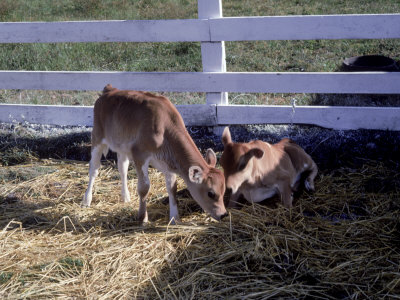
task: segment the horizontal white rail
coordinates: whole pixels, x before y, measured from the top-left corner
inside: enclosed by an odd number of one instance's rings
[[[223,18],[210,20],[211,38],[214,42],[220,40],[229,41],[270,40],[299,40],[322,39],[375,39],[400,38],[400,14],[389,14],[385,15],[324,15],[302,16],[274,16],[270,17],[234,18]]]
[[[213,105],[178,105],[177,107],[187,126],[208,126],[242,124],[307,124],[343,130],[370,129],[393,130],[400,131],[400,107],[329,107],[307,106],[279,106]],[[37,124],[93,126],[93,107],[71,106],[20,105],[16,104],[0,104],[0,122],[27,122]]]
[[[128,89],[154,91],[189,92],[227,92],[294,93],[348,93],[371,94],[400,94],[400,72],[297,72],[271,73],[221,72],[217,73],[211,72],[100,72],[29,71],[0,71],[0,89],[67,90],[102,90],[105,84],[109,83],[120,89]]]
[[[85,21],[63,22],[6,22],[0,23],[0,43],[48,43],[71,42],[168,42],[179,41],[183,42],[209,40],[209,28],[207,20],[190,19],[192,20],[147,20]]]
[[[293,108],[292,106],[263,106],[253,105],[249,106],[241,105],[231,105],[227,106],[217,106],[218,125],[231,124],[309,124],[321,126],[327,128],[332,128],[342,130],[371,129],[392,130],[400,130],[400,107],[342,107],[336,106],[332,107],[310,106],[298,106]]]
[[[50,22],[0,22],[0,43],[48,43],[71,42],[184,42],[197,41],[201,42],[218,41],[280,40],[334,39],[379,39],[400,38],[400,14],[382,14],[380,15],[330,15],[296,16],[239,17],[231,18],[168,20],[137,20]]]
[[[47,105],[32,105],[10,104],[0,104],[0,122],[10,123],[15,122],[26,122],[34,124],[44,124],[66,126],[93,126],[93,106],[69,106]],[[177,107],[184,119],[186,126],[212,126],[217,124],[215,105],[207,105],[196,104],[192,105],[178,105]]]

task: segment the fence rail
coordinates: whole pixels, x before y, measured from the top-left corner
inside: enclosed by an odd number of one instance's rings
[[[400,14],[258,17],[222,18],[221,1],[199,0],[199,19],[183,20],[82,21],[72,22],[40,22],[0,23],[0,43],[50,43],[73,42],[179,42],[197,41],[202,43],[202,52],[204,72],[190,73],[160,72],[128,72],[0,71],[0,89],[79,90],[101,90],[107,82],[118,88],[157,91],[194,92],[205,92],[216,97],[208,99],[206,105],[186,105],[178,107],[188,125],[211,125],[269,123],[286,123],[311,124],[338,129],[356,129],[360,128],[400,130],[400,108],[342,107],[296,107],[295,111],[289,106],[227,106],[226,92],[293,93],[340,93],[375,94],[400,94],[400,72],[360,72],[350,73],[304,72],[300,73],[292,72],[225,72],[225,64],[224,41],[335,39],[377,39],[400,38]],[[29,105],[10,105],[0,104],[0,122],[20,121],[62,125],[90,125],[92,121],[92,107],[35,106]]]
[[[199,42],[238,41],[265,40],[300,40],[323,39],[377,39],[400,38],[400,14],[386,14],[382,15],[330,15],[296,16],[242,17],[230,17],[203,19],[162,20],[125,20],[103,21],[76,21],[54,22],[0,22],[0,43],[50,43],[73,42]]]
[[[122,89],[131,89],[155,91],[182,92],[235,92],[280,93],[344,93],[373,94],[400,94],[400,72],[260,72],[134,72],[85,72],[29,71],[2,71],[0,75],[0,89],[62,90],[102,90],[106,82]]]
[[[290,106],[230,105],[197,104],[195,105],[179,105],[178,109],[184,119],[187,126],[210,126],[244,124],[260,124],[264,123],[277,124],[310,124],[328,128],[334,128],[340,130],[375,129],[379,126],[389,130],[400,130],[400,108],[376,107],[364,107],[361,115],[358,107],[348,107],[298,106],[294,108]],[[80,126],[91,126],[93,122],[93,107],[76,106],[36,105],[3,104],[0,113],[0,120],[7,122],[23,122],[27,121],[31,123],[40,124],[77,125],[77,119]]]

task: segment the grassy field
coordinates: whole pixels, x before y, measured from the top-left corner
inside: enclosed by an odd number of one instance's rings
[[[36,70],[157,71],[179,71],[194,72],[202,70],[200,48],[200,43],[62,43],[58,44],[0,44],[0,70]],[[357,55],[380,54],[399,60],[400,40],[344,40],[334,41],[319,40],[315,41],[276,41],[230,42],[226,43],[227,71],[317,71],[337,71],[344,58]],[[156,19],[197,18],[197,0],[180,0],[158,1],[153,0],[131,1],[108,1],[92,0],[48,1],[5,0],[0,3],[0,21],[54,21],[77,20],[130,19]],[[223,0],[223,16],[291,15],[373,13],[400,13],[400,2],[392,0],[372,1],[254,1]],[[2,91],[0,93],[0,103],[74,104],[79,105],[92,105],[96,98],[97,92],[29,91]],[[288,104],[294,96],[300,104],[308,104],[313,102],[312,95],[264,94],[239,94],[231,93],[230,98],[231,103],[240,104]],[[175,104],[204,103],[204,94],[174,93],[169,95]]]

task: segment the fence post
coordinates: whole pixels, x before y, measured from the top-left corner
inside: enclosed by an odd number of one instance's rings
[[[202,58],[203,72],[226,72],[225,50],[224,41],[219,42],[201,42],[201,52]],[[218,18],[222,17],[222,4],[221,0],[198,0],[198,18],[201,19]],[[228,94],[225,92],[220,93],[206,93],[206,104],[228,104]]]

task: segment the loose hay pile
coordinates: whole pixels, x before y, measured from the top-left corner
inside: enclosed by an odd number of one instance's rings
[[[168,207],[162,201],[167,195],[162,174],[154,170],[150,172],[152,186],[148,208],[150,224],[142,228],[135,222],[138,206],[134,182],[130,187],[133,200],[128,206],[119,202],[120,184],[118,172],[113,164],[105,163],[96,182],[92,208],[82,210],[79,205],[88,180],[86,163],[51,160],[44,160],[28,164],[1,168],[0,207],[0,298],[27,298],[152,299],[222,299],[311,298],[331,299],[400,298],[400,236],[399,232],[400,198],[400,179],[398,173],[377,162],[368,161],[359,169],[338,168],[335,172],[322,173],[317,177],[315,194],[302,194],[290,212],[279,205],[249,205],[231,212],[229,217],[218,223],[208,218],[185,192],[181,192],[179,206],[183,225],[168,226]],[[184,184],[180,180],[178,190],[184,189]],[[130,170],[129,178],[135,178],[134,171]]]

